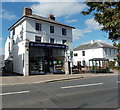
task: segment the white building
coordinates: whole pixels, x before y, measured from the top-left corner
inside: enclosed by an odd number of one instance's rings
[[[23,12],[23,17],[19,19],[16,23],[11,26],[8,30],[10,30],[10,37],[8,37],[8,38],[5,45],[5,60],[8,61],[12,58],[13,66],[13,72],[25,75],[36,74],[36,73],[41,74],[39,73],[58,72],[64,72],[68,73],[68,66],[67,62],[68,62],[66,51],[67,53],[67,50],[72,50],[72,29],[74,29],[75,28],[55,21],[55,19],[54,15],[50,14],[48,18],[47,18],[32,14],[32,10],[29,8],[25,8]]]
[[[93,39],[90,43],[84,44],[77,47],[73,49],[73,62],[75,63],[72,63],[76,66],[78,61],[81,61],[81,65],[85,66],[89,66],[89,60],[93,58],[104,58],[109,60],[110,61],[114,61],[112,60],[116,59],[116,54],[118,50],[117,48],[111,45],[99,42],[95,42]]]

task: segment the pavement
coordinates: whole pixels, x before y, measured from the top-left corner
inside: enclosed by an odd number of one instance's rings
[[[0,86],[14,85],[27,84],[43,83],[52,82],[66,80],[78,79],[83,78],[98,77],[103,76],[107,76],[118,75],[119,73],[119,71],[113,71],[115,72],[107,73],[90,73],[74,74],[53,74],[39,75],[23,76],[0,76]]]

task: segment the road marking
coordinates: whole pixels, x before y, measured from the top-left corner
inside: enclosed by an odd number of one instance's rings
[[[0,94],[0,96],[6,95],[17,94],[28,93],[30,91],[19,91],[21,92],[16,92],[4,93]]]
[[[104,83],[94,83],[96,84],[91,84],[79,85],[71,86],[61,87],[61,89],[74,88],[82,87],[93,86],[102,85]]]

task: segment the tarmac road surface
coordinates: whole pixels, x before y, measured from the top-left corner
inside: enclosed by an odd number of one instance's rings
[[[68,108],[71,110],[75,108],[79,110],[81,108],[112,108],[114,109],[119,107],[119,100],[118,100],[120,95],[118,95],[118,87],[120,82],[118,80],[118,76],[105,76],[101,77],[92,77],[84,79],[70,80],[64,81],[50,82],[46,83],[34,84],[15,85],[10,86],[10,85],[2,87],[2,92],[0,95],[1,97],[2,95],[2,107],[5,108],[46,108],[46,110],[49,108],[62,108]]]

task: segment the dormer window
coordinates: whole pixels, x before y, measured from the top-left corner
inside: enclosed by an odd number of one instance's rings
[[[35,25],[35,29],[38,31],[41,31],[41,24],[40,23],[36,23]]]

